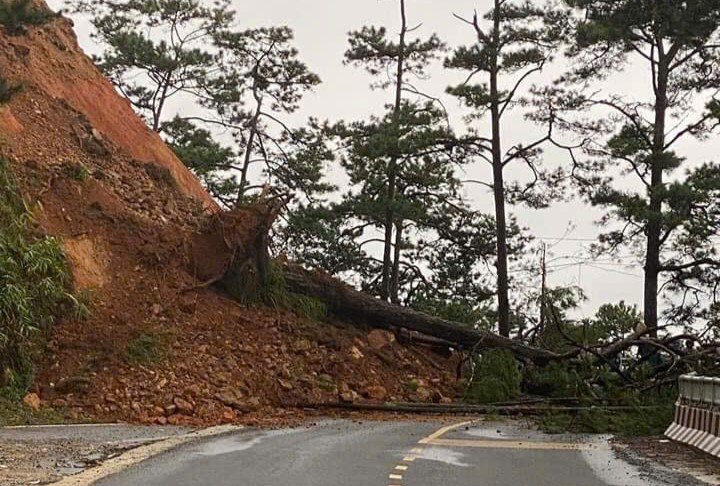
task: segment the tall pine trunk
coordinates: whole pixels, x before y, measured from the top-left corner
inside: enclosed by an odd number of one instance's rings
[[[499,74],[500,17],[501,2],[496,0],[493,15],[493,41],[492,63],[490,75],[492,138],[493,189],[496,220],[497,260],[498,323],[500,336],[509,337],[510,333],[510,314],[509,291],[507,230],[504,179],[504,164],[501,145],[501,120],[500,105]]]
[[[394,253],[393,268],[391,282],[391,288],[390,301],[395,304],[399,304],[400,302],[399,296],[400,280],[400,267],[402,246],[403,226],[403,222],[398,222],[395,227],[395,234]]]
[[[644,271],[644,323],[653,338],[657,335],[658,319],[658,301],[659,275],[661,270],[660,257],[662,242],[662,194],[664,185],[665,137],[667,110],[667,97],[669,70],[669,60],[664,54],[662,45],[660,40],[659,49],[659,59],[657,69],[657,84],[655,106],[655,118],[653,130],[653,144],[651,156],[651,181],[648,189],[649,205],[649,215],[647,223],[647,236],[646,259]]]
[[[401,27],[397,63],[396,86],[393,119],[393,128],[395,140],[395,153],[391,155],[388,165],[387,193],[388,205],[386,212],[384,224],[385,233],[384,238],[384,247],[381,286],[380,296],[384,300],[389,300],[393,298],[393,228],[395,223],[394,204],[396,193],[396,185],[399,142],[399,129],[402,100],[406,40],[407,30],[407,20],[405,4],[405,0],[400,0],[401,18]]]

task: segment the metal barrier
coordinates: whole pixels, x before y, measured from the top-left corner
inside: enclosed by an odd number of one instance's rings
[[[692,446],[720,458],[720,378],[703,377],[692,375],[682,375],[679,380],[679,398],[676,404],[674,423],[664,433],[669,438]]]

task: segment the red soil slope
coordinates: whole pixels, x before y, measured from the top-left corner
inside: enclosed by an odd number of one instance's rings
[[[60,18],[23,36],[10,38],[0,32],[0,73],[25,87],[0,113],[0,155],[9,161],[27,199],[37,204],[37,218],[43,230],[62,239],[73,273],[76,290],[89,296],[92,312],[88,319],[59,322],[38,371],[36,390],[45,404],[67,410],[70,415],[141,422],[202,424],[223,421],[250,422],[288,405],[360,397],[373,399],[440,400],[452,393],[454,360],[432,355],[429,351],[389,343],[342,323],[318,323],[272,309],[248,309],[210,289],[201,288],[182,257],[183,249],[200,222],[217,208],[201,186],[156,135],[150,131],[78,48],[69,20]],[[162,352],[150,363],[140,364],[132,360],[128,347],[144,340]]]

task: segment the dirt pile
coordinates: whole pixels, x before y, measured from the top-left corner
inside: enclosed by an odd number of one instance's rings
[[[23,84],[24,90],[0,110],[0,155],[9,161],[27,200],[37,204],[37,219],[44,231],[62,238],[78,291],[91,302],[90,318],[60,322],[51,338],[36,380],[36,391],[44,404],[67,410],[70,415],[138,422],[201,424],[238,421],[250,422],[288,405],[342,399],[441,401],[452,394],[454,359],[437,356],[422,348],[406,348],[388,336],[370,335],[342,323],[318,323],[272,309],[246,308],[205,286],[184,257],[199,227],[218,209],[200,185],[155,134],[148,129],[78,48],[70,21],[60,18],[16,38],[0,34],[0,72],[12,82]]]

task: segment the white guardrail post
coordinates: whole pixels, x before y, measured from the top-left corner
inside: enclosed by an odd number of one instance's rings
[[[716,457],[720,457],[720,378],[689,375],[684,375],[679,378],[679,398],[676,404],[674,423],[667,430],[665,435],[672,439],[700,449]]]

